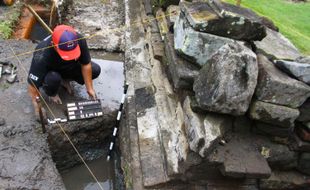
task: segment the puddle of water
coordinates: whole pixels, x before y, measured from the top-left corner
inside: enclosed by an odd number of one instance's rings
[[[108,107],[112,109],[116,109],[119,107],[123,92],[124,77],[123,70],[123,62],[103,60],[101,59],[93,59],[91,60],[101,66],[101,73],[98,78],[93,81],[94,88],[96,92],[97,96],[101,101],[101,102],[104,107]],[[88,98],[88,94],[86,92],[85,87],[80,85],[76,85],[75,87],[77,90],[77,96],[86,99]]]
[[[67,190],[101,190],[101,189],[84,165],[80,165],[62,173],[61,174],[65,185]],[[105,158],[101,158],[94,161],[88,163],[88,165],[98,180],[100,184],[103,188],[105,190],[113,190],[114,178],[115,174],[114,173],[113,164],[110,162],[106,162]]]

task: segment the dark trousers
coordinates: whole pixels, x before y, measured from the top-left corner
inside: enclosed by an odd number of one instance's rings
[[[82,75],[81,66],[79,66],[68,72],[65,73],[63,72],[49,71],[45,77],[44,80],[43,85],[43,89],[48,96],[55,96],[58,92],[59,89],[61,85],[61,82],[63,79],[68,80],[75,81],[80,84],[82,85],[84,84],[84,80]],[[99,65],[93,62],[91,62],[92,72],[92,79],[94,79],[98,77],[100,75],[101,69]]]

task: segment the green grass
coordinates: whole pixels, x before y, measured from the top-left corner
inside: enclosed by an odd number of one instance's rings
[[[14,26],[20,15],[19,10],[20,9],[15,8],[13,10],[8,13],[6,13],[7,16],[5,20],[0,20],[0,38],[7,39],[10,37],[13,31]]]
[[[310,55],[310,2],[304,3],[293,3],[288,0],[242,0],[241,6],[245,7],[250,8],[260,15],[266,16],[274,22],[279,28],[281,33],[285,36],[292,41],[292,42],[303,54]],[[235,4],[237,0],[223,0],[229,2]]]

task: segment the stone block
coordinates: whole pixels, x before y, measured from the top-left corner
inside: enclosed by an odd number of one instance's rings
[[[300,125],[298,125],[295,129],[296,132],[301,139],[301,140],[305,141],[310,142],[310,128],[309,130],[307,126],[302,126],[302,124]]]
[[[289,190],[304,189],[306,190],[310,185],[310,178],[299,173],[295,171],[288,171],[284,172],[278,171],[273,171],[271,175],[268,179],[261,179],[259,182],[259,186],[261,190]]]
[[[203,2],[189,3],[185,2],[180,3],[182,12],[184,13],[191,26],[197,31],[199,31],[216,35],[230,38],[238,40],[262,40],[266,35],[265,27],[260,23],[256,21],[244,16],[245,15],[236,14],[240,8],[234,6],[234,13],[229,10],[232,6],[228,7],[227,4],[223,5],[221,11],[214,6],[210,6],[212,3]]]
[[[197,153],[199,153],[200,150],[205,143],[205,135],[203,119],[204,119],[204,115],[198,114],[192,111],[190,104],[191,102],[189,97],[186,97],[184,101],[183,106],[185,122],[185,130],[189,144],[191,150]]]
[[[143,3],[144,1],[144,6],[146,15],[152,15],[152,1],[150,0],[144,0]]]
[[[193,88],[197,102],[202,109],[209,111],[234,115],[244,115],[248,108],[255,90],[257,82],[257,73],[258,75],[256,56],[250,49],[238,43],[233,44],[227,44],[221,47],[212,57],[208,62],[200,71],[198,76],[195,80]]]
[[[156,18],[162,39],[164,39],[164,37],[169,31],[168,24],[166,18],[165,13],[162,9],[158,9],[160,10],[157,10],[156,14]]]
[[[294,60],[300,56],[301,55],[297,48],[285,37],[280,33],[267,28],[266,30],[267,34],[267,35],[262,41],[258,41],[254,42],[257,48],[257,49],[261,50],[267,54],[272,56],[277,59],[283,59]]]
[[[205,117],[203,122],[205,135],[204,139],[204,143],[201,146],[201,150],[200,148],[199,154],[201,157],[205,157],[209,154],[214,150],[214,148],[218,146],[220,141],[224,138],[226,134],[232,131],[232,117],[213,113],[208,113]]]
[[[303,173],[307,175],[310,175],[310,153],[302,153],[299,158],[298,166],[298,170]]]
[[[258,81],[256,90],[255,94],[258,100],[275,104],[287,106],[292,108],[296,108],[303,104],[310,95],[310,87],[302,82],[289,77],[289,76],[281,71],[275,67],[273,63],[269,61],[266,57],[259,53],[258,58],[258,64],[259,68]]]
[[[234,179],[222,178],[224,179],[212,180],[208,180],[207,189],[208,190],[258,190],[256,180],[252,179]]]
[[[289,149],[290,148],[286,145],[280,144],[273,142],[267,138],[259,138],[259,139],[255,141],[262,153],[263,149],[265,150],[265,155],[264,155],[270,167],[274,170],[285,171],[295,169],[297,166],[298,157],[298,153]]]
[[[139,138],[140,158],[144,186],[153,186],[158,184],[168,182],[168,177],[164,166],[166,162],[162,156],[163,152],[162,152],[159,130],[158,116],[154,94],[154,90],[150,87],[143,88],[135,90],[135,95],[137,115],[137,121]]]
[[[155,89],[156,89],[155,96],[156,105],[158,118],[160,138],[163,152],[162,156],[164,156],[166,163],[167,173],[168,177],[173,179],[177,178],[185,171],[187,166],[192,164],[188,162],[189,146],[186,137],[184,129],[184,114],[180,103],[174,96],[172,88],[163,70],[162,65],[157,59],[152,62],[153,66],[152,71],[152,79]]]
[[[298,108],[300,112],[300,116],[296,119],[299,121],[301,121],[305,122],[310,121],[310,98],[309,98]]]
[[[177,55],[175,50],[174,47],[174,41],[172,33],[168,33],[165,39],[165,50],[167,58],[169,72],[172,79],[174,88],[177,89],[185,89],[192,90],[192,87],[194,82],[194,78],[198,76],[199,72],[199,67],[185,60]]]
[[[297,118],[299,116],[299,112],[298,109],[293,109],[288,107],[267,103],[260,101],[253,101],[251,105],[249,111],[249,115],[251,119],[258,120],[267,123],[284,127],[292,127],[294,126],[294,122]]]
[[[310,143],[308,142],[306,142],[302,140],[297,136],[299,135],[294,135],[292,139],[291,140],[290,145],[290,149],[295,150],[293,151],[304,152],[310,152]]]
[[[290,137],[293,133],[293,129],[289,127],[290,128],[285,127],[281,127],[276,125],[273,125],[261,122],[255,122],[254,132],[258,134],[261,134],[274,137],[278,137],[285,138]]]
[[[159,33],[151,33],[151,42],[153,50],[153,54],[154,58],[160,61],[163,61],[163,57],[165,56],[164,47],[164,42],[163,42]]]
[[[297,79],[301,81],[310,85],[310,64],[304,63],[295,62],[291,61],[280,60],[276,60],[275,59],[274,64],[283,71]]]
[[[267,178],[271,175],[271,170],[269,167],[267,162],[257,149],[253,146],[251,138],[246,136],[234,135],[228,143],[223,146],[219,146],[210,157],[212,161],[216,162],[220,164],[220,170],[223,175],[228,177],[237,178],[245,178],[249,179],[258,178]]]
[[[181,13],[174,25],[174,39],[175,43],[174,46],[176,50],[181,56],[190,61],[199,65],[203,65],[207,63],[208,59],[209,59],[217,52],[219,48],[226,44],[233,44],[237,42],[234,40],[206,33],[195,31],[189,24],[183,13]]]
[[[169,27],[169,29],[172,33],[174,25],[175,21],[176,22],[178,15],[179,17],[180,11],[180,7],[175,5],[171,5],[167,8],[166,12],[168,25]]]

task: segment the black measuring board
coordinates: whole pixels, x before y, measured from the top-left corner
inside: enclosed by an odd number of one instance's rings
[[[67,106],[68,119],[69,121],[85,119],[91,118],[98,117],[103,115],[103,113],[100,100],[88,100],[86,101],[76,102],[72,103],[68,103]]]

